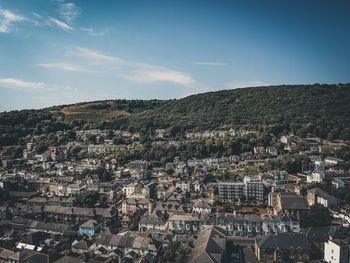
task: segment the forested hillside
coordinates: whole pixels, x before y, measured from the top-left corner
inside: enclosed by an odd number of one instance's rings
[[[220,128],[243,127],[266,129],[275,134],[283,132],[292,131],[302,136],[311,133],[325,138],[336,139],[350,139],[350,84],[338,85],[316,85],[310,85],[258,87],[212,92],[190,96],[182,99],[165,101],[153,100],[113,100],[54,107],[38,110],[27,110],[6,112],[0,113],[0,145],[10,145],[16,143],[29,134],[41,134],[53,132],[60,130],[75,130],[80,129],[103,128],[123,129],[132,131],[141,130],[146,132],[151,129],[162,128],[168,129],[173,135],[187,131],[194,131]]]
[[[344,85],[312,85],[259,87],[212,92],[190,96],[180,100],[172,101],[154,110],[141,113],[128,118],[128,125],[136,128],[149,127],[162,127],[166,128],[176,126],[180,129],[193,130],[214,129],[218,127],[247,125],[252,126],[262,125],[271,126],[278,130],[288,129],[297,130],[302,134],[308,132],[317,134],[323,137],[327,136],[349,138],[350,134],[350,84]]]

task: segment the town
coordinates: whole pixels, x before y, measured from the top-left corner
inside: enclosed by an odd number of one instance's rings
[[[298,136],[288,132],[277,137],[272,134],[262,142],[258,140],[261,131],[236,128],[187,132],[180,136],[175,136],[167,129],[155,129],[145,140],[143,132],[132,131],[92,129],[70,131],[56,131],[52,145],[42,143],[46,138],[41,135],[27,135],[22,143],[23,147],[1,147],[0,188],[1,199],[0,242],[0,262],[102,262],[321,262],[349,262],[350,210],[350,169],[349,140],[326,140],[312,135]],[[194,150],[181,156],[159,156],[154,160],[138,158],[138,148],[147,144],[150,149],[180,148],[184,145],[211,144],[214,149],[218,141],[247,140],[252,141],[239,149],[231,148],[232,143],[222,143],[223,151],[212,149],[205,158],[197,158]]]

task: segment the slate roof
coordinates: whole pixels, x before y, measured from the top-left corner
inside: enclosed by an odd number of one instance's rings
[[[56,263],[82,263],[84,262],[81,258],[69,256],[67,256],[67,255],[53,262]]]
[[[198,239],[194,243],[194,248],[192,251],[191,256],[188,263],[192,263],[217,262],[222,262],[223,256],[225,254],[226,240],[225,230],[219,227],[215,226],[208,226],[199,232]]]
[[[88,220],[84,222],[84,223],[80,225],[80,227],[85,228],[93,228],[97,225],[97,221],[95,220]]]
[[[265,249],[270,249],[274,250],[278,248],[280,249],[301,248],[305,250],[309,250],[311,249],[311,245],[307,238],[305,234],[297,233],[280,233],[276,235],[270,235],[262,237],[260,240],[257,240],[257,244],[260,248]]]
[[[290,209],[301,210],[305,210],[309,209],[309,206],[307,200],[303,197],[298,196],[296,193],[281,193],[281,197],[280,195],[281,201],[281,208],[283,209],[292,210]]]
[[[49,263],[49,256],[45,254],[30,250],[25,249],[21,251],[20,252],[20,262],[41,263]]]

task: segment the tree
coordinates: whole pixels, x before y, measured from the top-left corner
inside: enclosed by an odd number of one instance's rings
[[[93,207],[99,199],[99,195],[97,191],[88,191],[79,194],[75,197],[75,201],[78,206],[87,207]]]
[[[165,250],[164,253],[163,262],[168,263],[183,263],[187,262],[191,252],[191,249],[187,246],[181,244],[181,242],[177,242],[173,241],[169,243],[169,244]]]
[[[327,208],[320,204],[316,204],[312,206],[311,206],[306,216],[302,217],[300,221],[302,227],[314,227],[329,226],[331,223],[332,218],[328,208]]]

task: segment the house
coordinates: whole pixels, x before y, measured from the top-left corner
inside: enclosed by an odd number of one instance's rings
[[[276,147],[271,146],[267,146],[266,149],[266,153],[271,156],[278,156],[278,151]]]
[[[101,228],[101,224],[94,220],[88,219],[90,220],[88,220],[79,226],[79,234],[81,235],[85,235],[90,236],[90,237],[99,232]]]
[[[288,184],[288,178],[289,176],[287,172],[285,171],[272,171],[268,173],[259,174],[260,180],[262,180],[265,186],[272,186],[279,187]]]
[[[218,263],[222,263],[226,262],[226,237],[225,232],[222,228],[215,226],[208,226],[203,229],[200,232],[197,239],[194,243],[194,247],[192,251],[188,263],[202,263],[207,262]]]
[[[200,192],[201,190],[201,183],[198,181],[194,181],[192,184],[192,190],[195,192]]]
[[[320,204],[324,206],[325,207],[330,208],[335,207],[338,203],[338,202],[337,198],[334,197],[328,194],[328,193],[317,187],[308,191],[307,196],[308,202],[310,206],[314,205],[315,204]]]
[[[228,236],[241,236],[252,237],[260,235],[266,235],[279,233],[286,232],[300,232],[300,225],[299,221],[293,216],[281,216],[283,217],[268,215],[261,215],[261,216],[254,214],[238,214],[235,212],[233,213],[222,214],[216,219],[216,223],[220,226],[225,229]]]
[[[312,172],[312,173],[307,175],[307,183],[319,183],[323,181],[324,177],[324,173],[316,172]]]
[[[266,150],[265,151],[265,147],[261,146],[255,146],[253,150],[254,150],[254,154],[265,154]]]
[[[269,204],[273,209],[273,214],[276,215],[292,215],[296,216],[296,218],[300,219],[301,214],[306,214],[309,209],[309,205],[307,199],[303,197],[299,196],[295,193],[291,192],[274,192],[269,194]]]
[[[348,240],[335,239],[331,239],[324,243],[324,258],[325,262],[332,263],[349,263],[349,245]]]
[[[281,142],[285,144],[288,144],[294,142],[294,136],[292,135],[283,135],[280,139]]]
[[[140,231],[153,230],[162,230],[164,231],[168,229],[168,221],[166,220],[167,214],[168,213],[163,213],[160,211],[156,211],[152,213],[147,215],[147,216],[142,217],[139,223],[139,229]]]
[[[72,243],[71,249],[73,253],[82,255],[90,251],[92,251],[95,249],[95,245],[93,239],[82,237],[84,238],[74,240]]]
[[[290,262],[308,262],[310,257],[311,245],[307,238],[304,234],[296,233],[280,233],[276,235],[270,235],[256,238],[255,243],[255,252],[257,259],[261,262],[283,262],[286,257]]]
[[[203,200],[199,200],[195,202],[192,207],[192,211],[199,214],[210,214],[212,211],[212,205],[207,202]]]
[[[291,152],[295,152],[299,149],[298,148],[297,144],[293,143],[288,143],[290,144],[286,144],[284,148],[284,150],[293,153]]]
[[[103,248],[109,251],[113,251],[119,248],[125,255],[132,252],[142,256],[142,255],[151,254],[154,258],[157,254],[161,244],[152,239],[147,236],[145,237],[134,232],[129,231],[125,231],[117,234],[118,235],[108,234],[101,234],[96,240],[97,248]],[[155,262],[154,260],[149,262]]]
[[[116,223],[117,215],[117,211],[115,207],[103,208],[91,208],[69,207],[45,205],[42,212],[46,221],[51,222],[63,223],[70,224],[74,224],[81,223],[89,219],[93,219],[97,220],[102,223],[103,226]]]
[[[345,162],[344,160],[339,158],[333,157],[327,156],[329,157],[324,158],[326,159],[324,160],[327,165],[339,165],[344,163]]]
[[[10,250],[0,247],[0,262],[4,262],[19,263],[19,260],[20,252],[15,252],[11,250]]]
[[[123,214],[127,214],[132,213],[139,209],[143,210],[144,209],[149,209],[150,203],[148,199],[137,199],[129,198],[122,201],[122,212]]]
[[[199,230],[204,226],[208,224],[208,217],[189,214],[173,214],[169,219],[169,230],[175,232],[173,233],[182,234],[193,234],[198,233]]]
[[[191,184],[190,182],[180,181],[178,183],[177,181],[175,187],[179,189],[181,189],[182,192],[190,192],[191,190]]]
[[[143,185],[138,183],[132,183],[124,187],[123,188],[122,190],[126,197],[127,198],[142,199],[146,198],[146,199],[150,198],[150,188],[146,187],[143,187]]]
[[[187,207],[183,205],[179,202],[157,202],[154,207],[153,210],[154,211],[158,211],[166,212],[170,215],[177,214],[185,214],[187,211]]]
[[[332,181],[332,186],[335,188],[339,189],[344,187],[345,185],[344,181],[339,178],[334,178]]]
[[[82,258],[76,257],[66,255],[64,256],[59,259],[53,262],[56,263],[84,263],[84,260]]]

